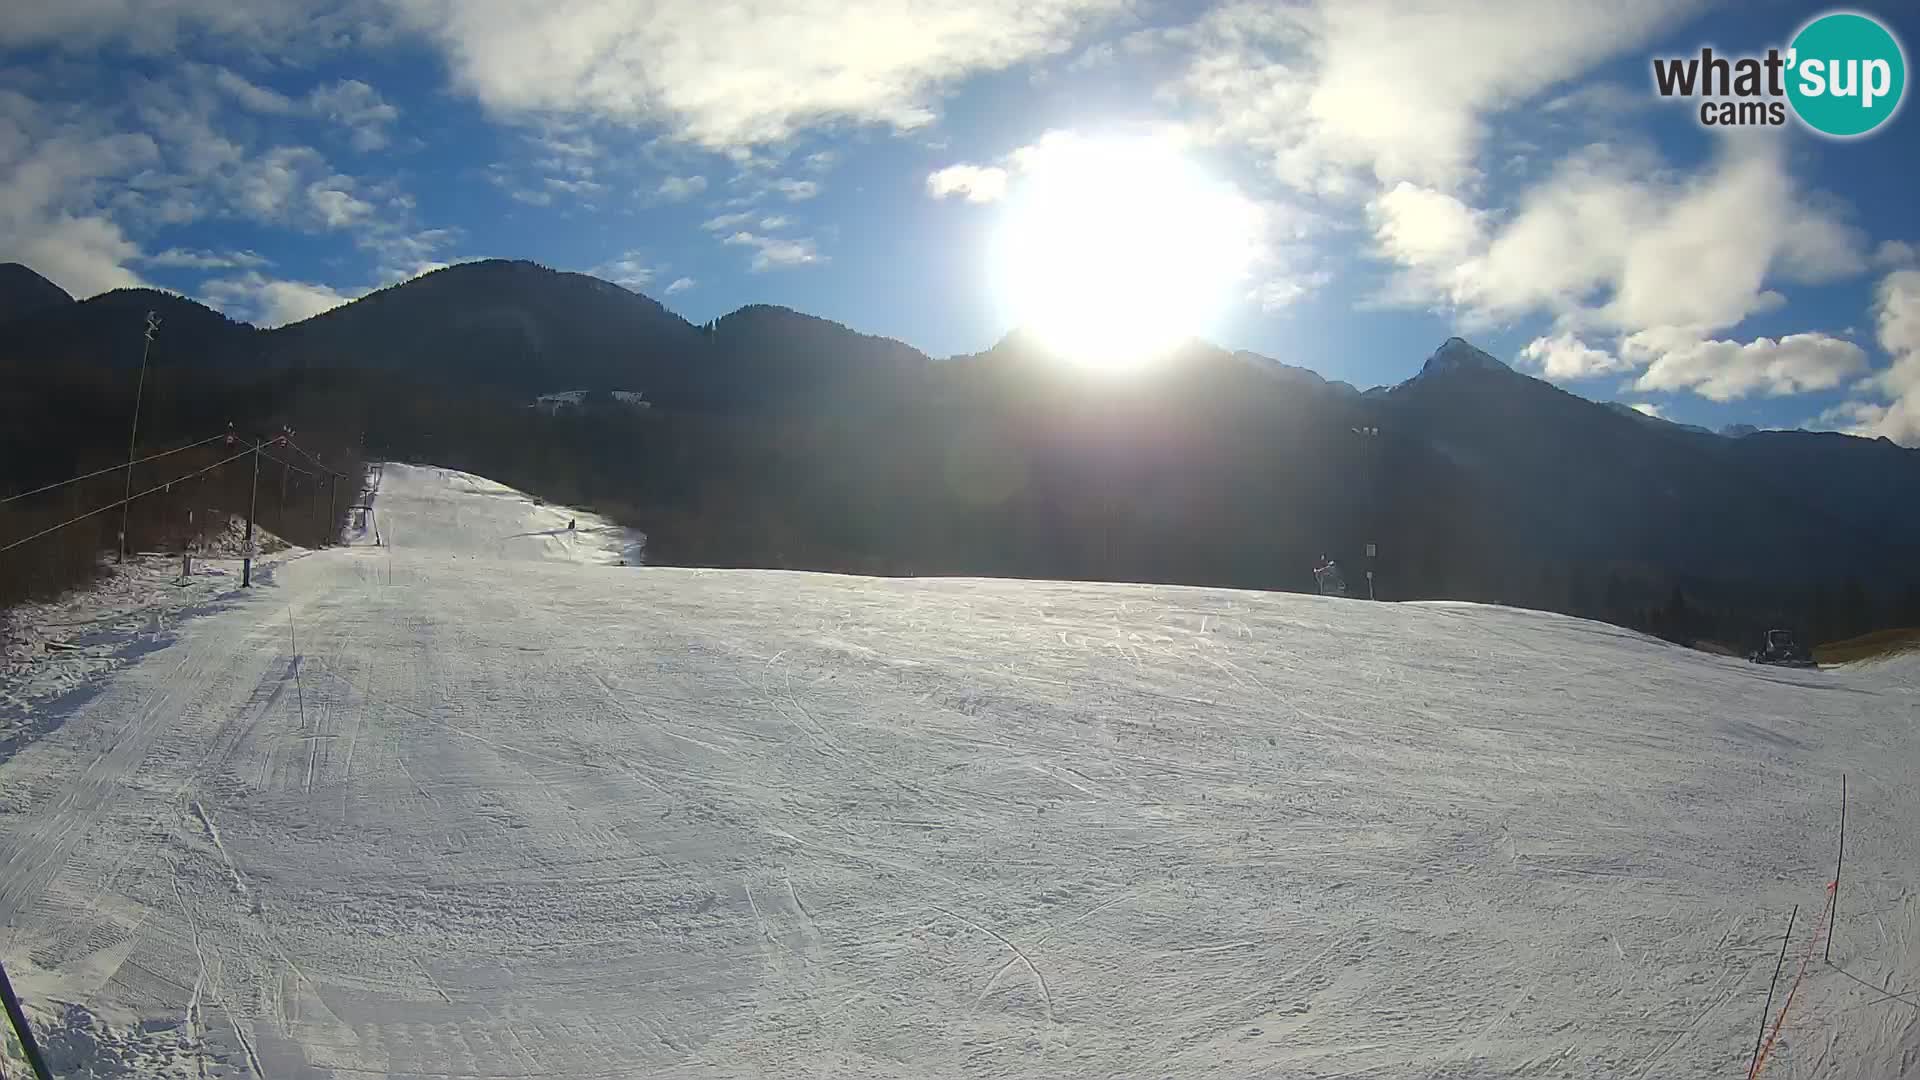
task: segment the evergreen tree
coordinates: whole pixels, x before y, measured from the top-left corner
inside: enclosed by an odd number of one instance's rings
[[[1610,572],[1605,585],[1604,594],[1604,615],[1607,620],[1622,625],[1632,625],[1637,621],[1628,589],[1618,572]]]
[[[1808,646],[1838,640],[1836,606],[1831,592],[1823,582],[1814,586],[1807,616],[1809,641]]]
[[[1681,587],[1675,583],[1665,607],[1654,615],[1655,633],[1664,639],[1687,645],[1692,641],[1694,618]]]
[[[1568,589],[1568,613],[1583,617],[1591,617],[1595,615],[1592,584],[1586,571],[1577,567],[1570,573]]]
[[[1842,587],[1838,601],[1837,622],[1837,637],[1850,638],[1867,632],[1874,622],[1871,602],[1858,579],[1849,578]]]

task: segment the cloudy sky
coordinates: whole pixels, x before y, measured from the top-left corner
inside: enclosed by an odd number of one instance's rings
[[[1791,125],[1730,135],[1700,127],[1693,108],[1653,97],[1649,58],[1715,48],[1740,54],[1782,44],[1821,7],[1758,0],[1719,7],[1696,0],[1227,0],[1209,5],[1128,0],[985,0],[965,6],[878,0],[344,0],[12,0],[0,25],[0,260],[23,261],[79,296],[137,283],[167,287],[266,326],[294,320],[428,268],[465,259],[514,256],[609,277],[701,321],[753,301],[786,304],[946,355],[987,348],[1010,327],[990,249],[1046,146],[1144,131],[1172,140],[1244,208],[1245,268],[1203,334],[1366,386],[1401,380],[1451,332],[1587,397],[1628,402],[1683,422],[1845,428],[1920,445],[1920,214],[1911,195],[1920,143],[1912,108],[1866,140],[1830,142]],[[1103,244],[1151,234],[1158,208],[1107,202]],[[1865,4],[1905,42],[1920,41],[1920,19],[1904,4]]]

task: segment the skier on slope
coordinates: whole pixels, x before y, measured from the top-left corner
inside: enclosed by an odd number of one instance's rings
[[[1323,553],[1315,565],[1314,572],[1319,590],[1322,595],[1339,596],[1347,596],[1347,586],[1336,562]]]

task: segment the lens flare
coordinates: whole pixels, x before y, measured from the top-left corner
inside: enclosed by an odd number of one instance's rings
[[[1042,145],[1020,163],[1023,171],[994,245],[994,281],[1003,313],[1064,358],[1093,367],[1130,368],[1210,329],[1228,306],[1254,255],[1260,231],[1261,210],[1229,185],[1210,177],[1165,140],[1145,138],[1060,139]]]

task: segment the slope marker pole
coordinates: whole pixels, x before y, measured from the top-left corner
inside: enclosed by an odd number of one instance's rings
[[[52,1076],[33,1037],[30,1025],[3,967],[0,965],[0,1001],[17,1035],[22,1049],[27,1058],[28,1064],[37,1080],[52,1080]]]
[[[1846,774],[1842,775],[1842,793],[1836,867],[1832,888],[1833,897],[1828,910],[1829,919],[1823,961],[1830,963],[1834,921],[1837,909],[1841,872],[1844,856],[1844,844],[1846,813],[1847,789]]]
[[[257,507],[257,497],[260,445],[257,439],[252,456],[252,474],[249,507],[247,515],[245,536],[243,548],[242,588],[251,587],[254,535],[254,520]]]
[[[1771,1003],[1780,976],[1794,923],[1797,918],[1797,903],[1792,910],[1786,932],[1783,936],[1781,948],[1765,1002],[1748,1075],[1749,1080],[1753,1078],[1758,1067],[1761,1044],[1765,1036],[1768,1016],[1771,1010]]]

